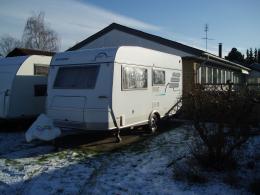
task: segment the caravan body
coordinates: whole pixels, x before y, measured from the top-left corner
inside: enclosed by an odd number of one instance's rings
[[[156,51],[139,47],[125,46],[116,48],[103,48],[59,53],[55,55],[52,61],[49,74],[48,87],[47,115],[54,120],[54,124],[59,127],[88,130],[108,130],[135,126],[148,123],[150,115],[154,113],[160,118],[165,116],[166,114],[182,95],[182,66],[181,57]]]
[[[34,55],[30,56],[8,57],[0,59],[0,119],[10,119],[28,117],[34,117],[41,113],[45,111],[45,106],[47,83],[47,78],[48,70],[51,59],[51,57],[47,56],[41,56]]]

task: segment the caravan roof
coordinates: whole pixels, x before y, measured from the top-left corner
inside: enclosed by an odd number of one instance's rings
[[[20,56],[18,57],[11,57],[1,58],[0,61],[0,72],[14,72],[12,71],[17,72],[22,63],[24,63],[24,61],[30,56]]]
[[[28,57],[29,56],[23,56],[19,57],[9,57],[0,59],[0,82],[1,80],[0,88],[2,91],[2,88],[7,88],[7,89],[11,88],[13,81],[14,78],[18,71],[20,67],[25,61]]]
[[[70,51],[56,54],[53,59],[53,63],[50,65],[62,65],[66,64],[75,65],[86,63],[96,63],[100,62],[104,63],[109,62],[114,62],[128,64],[140,64],[148,66],[153,66],[157,64],[162,64],[163,62],[165,68],[172,68],[173,63],[179,63],[180,57],[176,58],[176,56],[158,51],[153,50],[145,48],[133,46],[119,46],[121,47],[110,48],[88,49],[81,50],[75,51]],[[152,56],[150,55],[151,51],[153,54]]]

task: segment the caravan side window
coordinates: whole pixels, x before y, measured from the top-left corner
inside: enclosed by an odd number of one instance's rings
[[[38,64],[34,64],[34,75],[45,76],[49,75],[48,74],[49,66],[45,65]]]
[[[165,85],[165,71],[161,70],[154,69],[153,72],[152,78],[153,82],[153,85]]]
[[[57,74],[54,84],[54,88],[69,89],[94,89],[95,87],[98,74],[99,70],[99,66],[95,65],[91,65],[89,66],[82,66],[60,67]]]
[[[142,89],[146,89],[147,87],[147,69],[145,68],[130,66],[122,66],[122,90],[129,90]]]

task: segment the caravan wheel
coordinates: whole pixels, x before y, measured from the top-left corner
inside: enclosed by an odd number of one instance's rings
[[[151,133],[155,133],[158,129],[159,116],[155,113],[152,113],[149,119],[149,128],[151,132]]]

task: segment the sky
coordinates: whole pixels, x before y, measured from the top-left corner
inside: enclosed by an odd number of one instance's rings
[[[225,55],[234,47],[235,47],[244,54],[248,48],[260,48],[260,0],[160,0],[162,1],[154,0],[0,0],[0,36],[10,35],[17,38],[21,38],[24,26],[27,18],[32,15],[44,11],[46,23],[54,30],[58,33],[61,39],[61,51],[65,50],[114,22],[134,28],[201,49],[205,50],[205,40],[201,39],[205,36],[204,28],[205,24],[209,25],[208,37],[212,39],[208,43],[208,51],[214,54],[218,53],[218,43],[223,43],[223,51]]]

